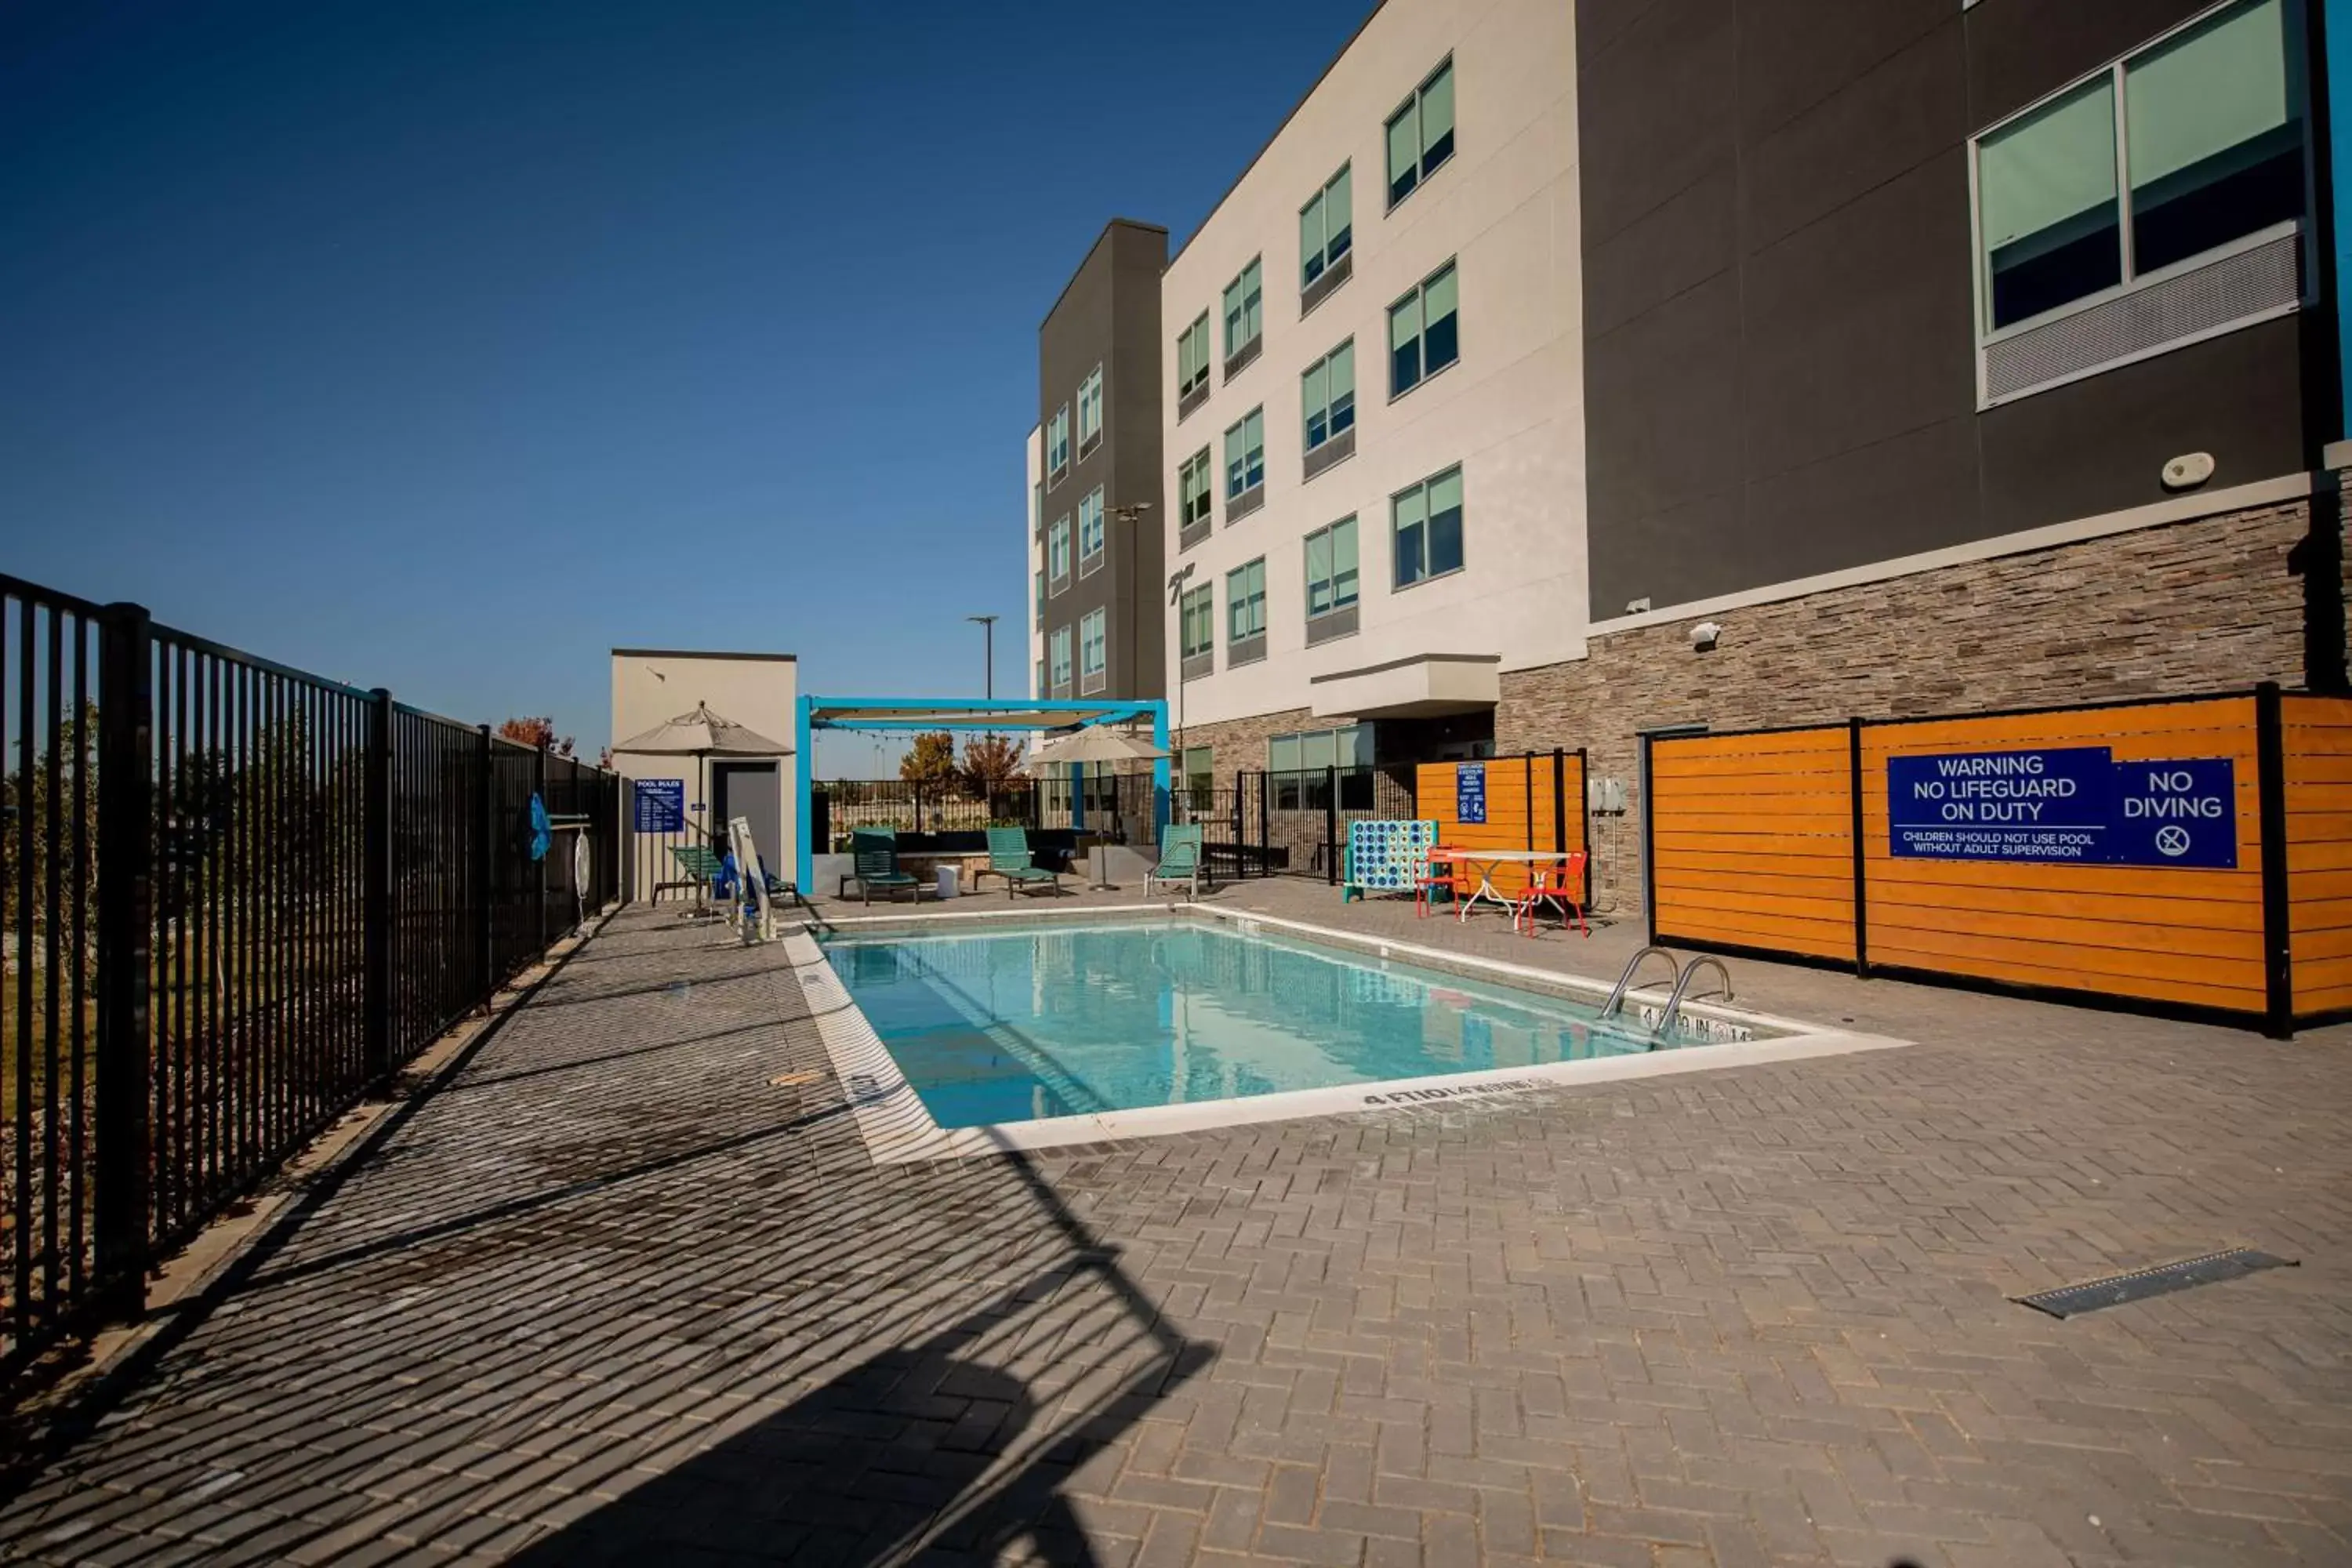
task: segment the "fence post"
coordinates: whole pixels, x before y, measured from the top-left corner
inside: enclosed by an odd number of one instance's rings
[[[388,1077],[392,1065],[391,1020],[392,875],[393,716],[391,693],[379,687],[371,692],[363,794],[362,934],[364,1073],[371,1084]]]
[[[2294,1026],[2294,984],[2282,689],[2277,682],[2263,682],[2255,689],[2259,823],[2266,1001],[2264,1033],[2273,1038],[2291,1038]]]
[[[151,620],[143,606],[117,603],[101,611],[98,802],[98,1018],[92,1226],[96,1273],[93,1305],[109,1318],[135,1317],[143,1308],[152,1193],[149,1032],[152,848],[152,689]]]
[[[1849,775],[1853,876],[1854,965],[1857,977],[1868,979],[1866,857],[1864,824],[1863,749],[1864,718],[1853,716],[1849,718]]]
[[[495,841],[494,813],[495,794],[492,730],[487,723],[478,726],[478,788],[475,869],[473,893],[479,922],[477,948],[481,1000],[486,1015],[489,1010],[496,990],[495,937],[493,910],[495,885],[493,857]]]
[[[542,854],[536,863],[537,903],[536,931],[537,951],[543,955],[550,945],[547,925],[547,892],[548,867],[546,855]],[[543,740],[535,753],[533,793],[542,808],[546,809],[548,747]],[[553,848],[551,835],[550,852]]]
[[[1261,852],[1267,857],[1261,868],[1272,875],[1270,829],[1271,770],[1258,772],[1257,803],[1258,806],[1258,843]]]
[[[911,787],[913,805],[913,832],[919,835],[922,831],[922,790],[919,782],[915,782]]]
[[[1640,786],[1643,808],[1641,837],[1643,897],[1649,945],[1657,945],[1659,933],[1655,885],[1654,797],[1653,780],[1654,736],[1645,732],[1641,735],[1642,748]]]
[[[1339,880],[1339,847],[1338,841],[1338,769],[1336,764],[1327,765],[1327,795],[1325,833],[1325,856],[1328,885],[1336,885]]]

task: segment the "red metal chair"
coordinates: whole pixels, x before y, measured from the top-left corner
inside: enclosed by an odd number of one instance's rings
[[[1513,907],[1514,928],[1518,930],[1524,921],[1524,934],[1534,936],[1537,931],[1537,905],[1549,900],[1561,912],[1563,933],[1572,922],[1589,939],[1591,932],[1580,904],[1588,853],[1580,850],[1568,853],[1558,862],[1531,866],[1527,891]]]
[[[1465,863],[1433,855],[1423,860],[1416,880],[1416,918],[1426,916],[1429,912],[1432,894],[1442,888],[1449,892],[1458,910],[1464,900],[1476,890],[1476,879]]]

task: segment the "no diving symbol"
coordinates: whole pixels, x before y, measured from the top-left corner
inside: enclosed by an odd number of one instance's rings
[[[2191,844],[2189,833],[2179,825],[2168,825],[2158,829],[2155,837],[2155,845],[2158,851],[2168,858],[2177,858],[2187,853]]]

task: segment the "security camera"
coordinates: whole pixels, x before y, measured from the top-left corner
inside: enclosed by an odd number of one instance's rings
[[[1717,623],[1707,621],[1692,626],[1688,634],[1690,641],[1695,650],[1703,652],[1712,650],[1716,646],[1723,630]]]

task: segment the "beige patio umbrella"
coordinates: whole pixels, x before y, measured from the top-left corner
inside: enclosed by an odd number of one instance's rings
[[[713,755],[782,757],[793,755],[793,749],[710,710],[706,704],[698,702],[695,710],[614,745],[614,752],[641,754],[694,756],[698,761],[698,800],[707,803],[707,759]],[[706,821],[704,833],[716,837]]]
[[[1024,760],[1024,771],[1035,777],[1055,767],[1083,763],[1156,761],[1169,757],[1171,752],[1146,741],[1099,726],[1087,726],[1076,731],[1039,741]]]

